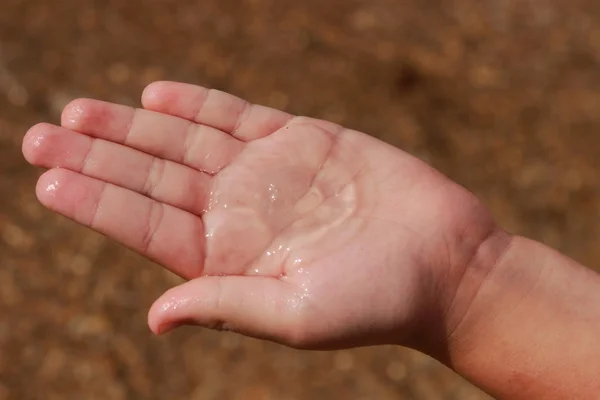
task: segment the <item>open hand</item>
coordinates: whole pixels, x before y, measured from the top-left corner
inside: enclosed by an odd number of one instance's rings
[[[87,99],[75,100],[64,109],[61,126],[42,124],[32,127],[24,139],[23,152],[29,163],[51,169],[38,180],[37,196],[45,206],[123,243],[189,281],[166,292],[151,308],[148,322],[155,333],[163,333],[182,323],[235,331],[301,348],[333,348],[393,343],[419,347],[452,329],[449,318],[465,269],[481,243],[496,227],[477,199],[421,161],[370,136],[320,120],[300,117],[249,103],[222,92],[179,83],[156,82],[143,91],[143,110]]]

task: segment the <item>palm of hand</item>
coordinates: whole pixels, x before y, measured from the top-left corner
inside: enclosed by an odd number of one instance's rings
[[[309,120],[298,119],[268,136],[246,144],[231,163],[215,175],[202,216],[206,240],[204,245],[205,257],[203,273],[210,275],[221,274],[234,275],[289,276],[319,256],[317,246],[329,252],[335,239],[331,232],[339,225],[347,226],[349,217],[358,210],[356,165],[348,165],[346,158],[354,149],[344,144],[340,145],[340,132],[337,128]],[[325,242],[318,246],[320,240]]]
[[[443,209],[468,197],[422,162],[365,135],[318,120],[299,118],[257,106],[249,107],[238,98],[192,86],[167,83],[151,86],[144,95],[145,106],[162,114],[92,101],[72,103],[65,111],[62,125],[77,132],[44,124],[33,128],[24,139],[24,153],[31,163],[45,167],[62,167],[41,177],[37,194],[46,206],[120,241],[191,281],[169,291],[153,306],[149,318],[152,328],[159,333],[185,322],[233,330],[302,347],[316,347],[385,342],[412,323],[423,302],[423,275],[451,275],[444,264],[449,255],[446,238],[461,215],[448,216]]]

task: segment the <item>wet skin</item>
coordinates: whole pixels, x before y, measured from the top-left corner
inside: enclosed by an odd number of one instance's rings
[[[245,102],[237,97],[195,86],[161,81],[144,90],[142,110],[88,99],[75,100],[64,109],[61,125],[39,124],[30,129],[23,142],[23,152],[29,163],[51,169],[38,180],[37,193],[41,202],[49,208],[117,240],[190,281],[163,294],[150,310],[149,323],[154,332],[163,333],[184,322],[225,329],[302,348],[332,348],[372,344],[399,344],[428,347],[419,341],[441,341],[460,319],[466,305],[454,302],[464,271],[478,247],[496,228],[487,211],[474,196],[414,157],[365,134],[324,121],[300,117]],[[435,324],[423,317],[436,315]]]

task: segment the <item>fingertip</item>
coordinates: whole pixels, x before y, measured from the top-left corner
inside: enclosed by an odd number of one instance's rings
[[[186,325],[182,322],[174,322],[166,323],[158,324],[160,323],[149,322],[148,324],[152,333],[158,336],[162,336],[172,331],[181,326]]]
[[[45,123],[38,123],[30,128],[26,133],[23,138],[22,145],[22,153],[27,162],[31,164],[36,164],[40,157],[40,149],[44,143],[48,129],[49,124]]]
[[[46,207],[51,210],[68,217],[82,224],[89,225],[92,214],[97,206],[99,197],[104,187],[105,183],[81,175],[81,174],[62,168],[53,168],[41,175],[36,185],[36,195],[39,201]]]
[[[149,312],[148,314],[148,318],[147,323],[150,330],[154,335],[160,335],[164,333],[165,332],[161,330],[161,325],[151,317],[151,313]]]
[[[79,130],[83,124],[83,122],[90,108],[91,104],[93,100],[85,98],[78,98],[70,102],[65,106],[61,115],[61,125],[66,128],[74,130]]]
[[[148,311],[147,322],[150,329],[154,334],[159,335],[161,330],[159,329],[161,324],[160,319],[160,315],[158,315],[158,309],[160,309],[160,305],[158,305],[162,297],[154,302]]]
[[[84,111],[82,99],[75,99],[68,103],[64,108],[61,114],[61,125],[71,129],[75,129]]]
[[[150,328],[155,334],[162,335],[180,326],[188,324],[193,325],[208,326],[212,326],[214,320],[221,320],[222,315],[217,315],[221,311],[216,308],[218,301],[216,297],[220,293],[219,284],[215,285],[220,278],[214,277],[205,277],[203,278],[196,278],[169,289],[152,304],[148,313],[148,324]]]
[[[141,99],[142,105],[146,108],[150,108],[154,105],[160,103],[161,93],[165,87],[171,83],[167,81],[155,81],[146,86],[142,93]]]
[[[174,317],[172,311],[178,307],[172,305],[178,301],[169,293],[173,293],[174,288],[164,294],[153,303],[148,313],[148,326],[153,333],[157,335],[162,335],[174,329],[181,324],[176,321],[176,317]]]
[[[57,197],[59,191],[64,184],[64,171],[59,168],[55,168],[47,171],[40,176],[36,185],[36,196],[41,203],[47,207],[51,207],[54,199]]]

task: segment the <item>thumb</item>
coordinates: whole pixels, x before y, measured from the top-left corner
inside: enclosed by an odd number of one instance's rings
[[[287,338],[292,337],[295,324],[294,314],[291,300],[294,296],[294,286],[273,277],[235,276],[209,276],[194,279],[167,291],[152,305],[148,317],[148,323],[152,331],[157,334],[163,334],[179,326],[187,324],[204,326],[213,329],[238,332],[253,337],[281,342],[288,342]]]

